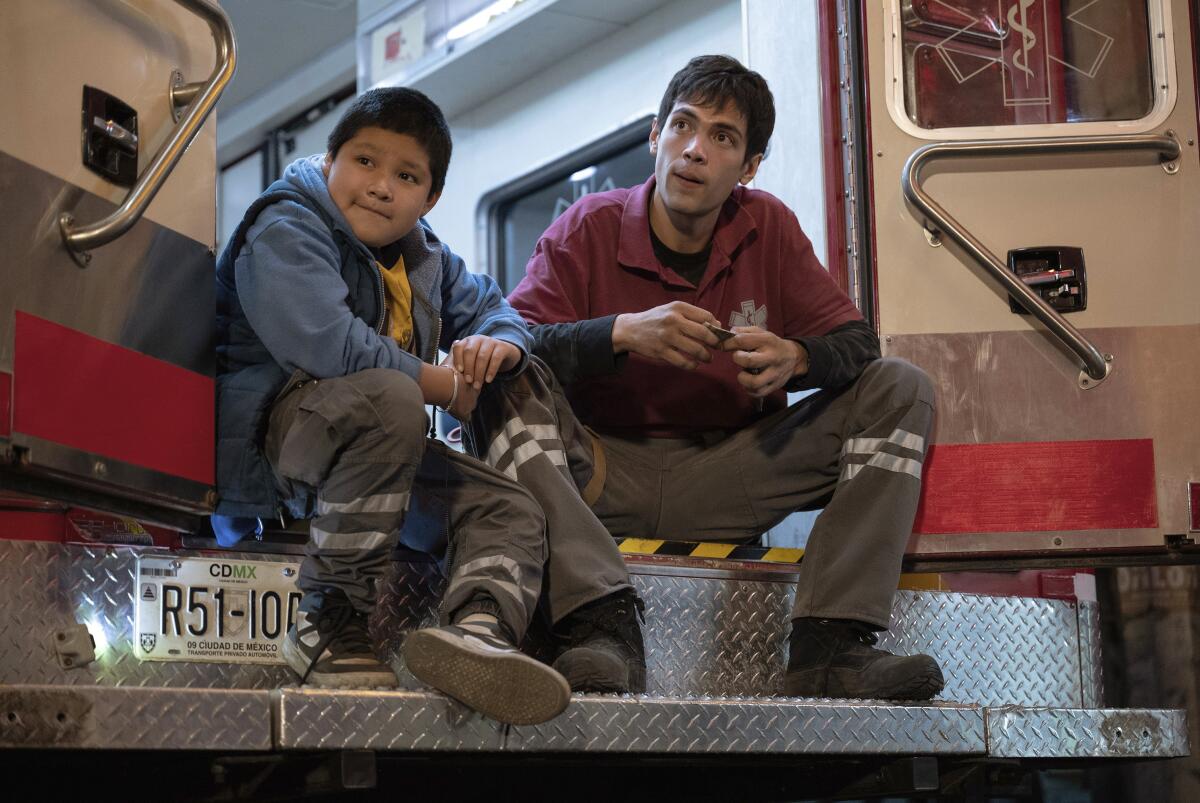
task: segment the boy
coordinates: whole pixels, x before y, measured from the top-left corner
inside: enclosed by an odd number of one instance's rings
[[[437,404],[462,420],[470,417],[484,384],[518,375],[526,365],[530,335],[490,278],[471,274],[422,220],[440,198],[451,153],[450,133],[439,107],[414,89],[392,88],[368,91],[353,102],[329,136],[327,154],[298,160],[250,207],[218,263],[218,485],[222,496],[213,524],[225,543],[246,534],[263,516],[313,517],[298,585],[303,593],[296,622],[285,638],[282,654],[303,682],[329,687],[395,687],[396,675],[374,654],[366,626],[384,570],[408,514],[406,542],[431,552],[450,546],[441,626],[412,633],[402,649],[406,664],[417,678],[500,721],[516,724],[543,722],[563,711],[570,691],[560,674],[516,650],[539,598],[547,553],[544,514],[531,496],[506,476],[427,437],[426,403]],[[446,365],[434,365],[439,346],[452,352]]]

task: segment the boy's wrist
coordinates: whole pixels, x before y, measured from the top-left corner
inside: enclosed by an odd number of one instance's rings
[[[449,395],[446,401],[438,406],[445,411],[449,411],[454,405],[458,398],[461,380],[458,371],[451,365],[444,365],[443,368],[449,371],[450,377],[450,390]]]

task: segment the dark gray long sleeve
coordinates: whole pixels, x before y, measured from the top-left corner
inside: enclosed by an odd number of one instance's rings
[[[534,353],[551,367],[561,384],[565,386],[580,380],[619,373],[626,356],[613,354],[612,330],[616,315],[568,323],[537,324],[530,327],[534,337]],[[825,335],[795,338],[809,353],[809,372],[788,385],[787,391],[842,387],[855,381],[868,364],[881,356],[879,340],[874,330],[864,321],[852,321],[835,328]]]
[[[786,389],[790,392],[815,388],[838,388],[849,384],[857,379],[868,364],[881,357],[879,337],[865,321],[851,321],[835,328],[825,335],[800,338],[793,338],[807,349],[809,357],[809,372],[788,384]]]
[[[533,353],[549,365],[562,385],[566,386],[580,380],[618,373],[627,356],[613,353],[612,330],[617,315],[610,316],[573,322],[550,324],[536,324],[529,326],[534,338]]]

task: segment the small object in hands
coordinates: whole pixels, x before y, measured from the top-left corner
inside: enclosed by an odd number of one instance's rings
[[[711,332],[717,336],[719,343],[722,343],[735,335],[735,333],[727,329],[722,328],[709,322],[705,322],[704,325]]]

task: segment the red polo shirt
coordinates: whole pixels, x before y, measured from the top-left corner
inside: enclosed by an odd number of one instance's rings
[[[640,186],[583,196],[544,232],[527,267],[527,274],[508,300],[531,323],[564,323],[650,309],[677,300],[708,310],[725,326],[759,325],[784,338],[824,335],[836,327],[862,316],[822,267],[793,213],[771,194],[738,186],[724,205],[716,223],[708,266],[698,286],[693,286],[657,260],[651,244],[648,218],[655,178]],[[566,390],[579,419],[598,429],[657,437],[677,437],[704,430],[737,429],[786,405],[786,393],[780,389],[765,400],[762,411],[735,379],[740,370],[727,353],[715,351],[711,362],[689,372],[633,353],[620,373],[577,382]]]

